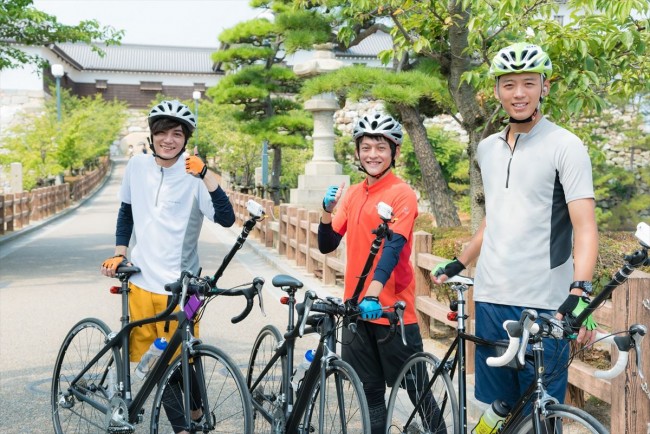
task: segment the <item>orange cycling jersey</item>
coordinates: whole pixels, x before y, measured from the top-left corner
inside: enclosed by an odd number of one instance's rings
[[[417,323],[414,304],[415,296],[415,284],[413,267],[410,260],[414,222],[418,214],[416,195],[409,185],[390,172],[371,186],[366,181],[351,186],[342,199],[332,220],[332,229],[342,236],[346,234],[346,248],[345,299],[350,298],[353,294],[368,257],[371,245],[375,237],[372,232],[381,222],[376,207],[380,201],[392,206],[395,220],[389,226],[394,233],[402,235],[406,240],[398,261],[379,297],[383,306],[393,305],[397,300],[406,301],[406,310],[404,314],[404,324]],[[372,279],[378,261],[383,251],[382,245],[358,300],[362,299]],[[387,319],[380,319],[372,322],[388,324]]]

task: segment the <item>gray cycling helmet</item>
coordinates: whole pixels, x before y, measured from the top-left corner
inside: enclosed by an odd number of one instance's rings
[[[192,132],[196,129],[196,117],[187,106],[177,100],[164,100],[152,108],[149,114],[148,119],[149,127],[151,128],[154,121],[161,118],[167,118],[176,120],[183,124]]]
[[[374,113],[361,117],[358,121],[353,130],[353,135],[355,142],[364,135],[377,136],[382,136],[389,140],[396,145],[401,145],[403,140],[402,128],[400,123],[390,116],[379,113]]]

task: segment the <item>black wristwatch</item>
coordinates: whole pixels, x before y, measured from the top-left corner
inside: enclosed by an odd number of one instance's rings
[[[575,281],[570,284],[570,290],[576,288],[582,289],[587,295],[592,295],[593,291],[592,281]]]

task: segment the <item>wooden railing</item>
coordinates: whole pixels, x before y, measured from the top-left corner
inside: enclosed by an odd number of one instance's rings
[[[269,217],[257,225],[253,234],[267,247],[275,248],[279,253],[322,280],[325,285],[336,285],[345,272],[344,245],[339,246],[337,251],[327,254],[320,253],[317,244],[317,233],[320,211],[310,210],[284,204],[275,211],[271,201],[240,193],[230,193],[239,225],[247,219],[246,203],[250,198],[263,204]],[[574,360],[569,368],[569,382],[591,395],[611,404],[611,433],[645,433],[650,423],[650,396],[642,390],[641,379],[632,362],[626,372],[613,380],[604,380],[593,377],[594,368],[579,360]],[[429,332],[434,323],[455,327],[456,323],[447,319],[448,303],[438,300],[444,297],[436,292],[440,289],[431,285],[429,273],[437,264],[448,259],[432,256],[432,235],[426,232],[416,232],[414,236],[412,259],[415,268],[416,284],[416,307],[420,329],[424,337],[430,337]],[[612,299],[596,312],[595,317],[601,326],[612,331],[621,331],[636,323],[650,325],[650,274],[636,270],[622,286],[614,291]],[[642,350],[645,366],[646,381],[650,380],[650,339],[644,339]],[[469,372],[473,371],[474,347],[469,344],[467,365]],[[470,319],[474,307],[471,289],[467,295]],[[470,321],[470,332],[473,332],[473,321]],[[474,270],[470,267],[468,272],[471,277]],[[616,351],[612,346],[611,350],[614,355]]]
[[[89,172],[73,182],[53,186],[37,188],[27,192],[0,195],[0,235],[13,232],[22,229],[30,224],[47,218],[64,210],[88,195],[97,187],[106,176],[111,164],[110,159],[103,157],[98,168]]]

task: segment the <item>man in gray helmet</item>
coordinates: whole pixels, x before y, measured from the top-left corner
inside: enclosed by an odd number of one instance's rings
[[[231,227],[235,220],[234,211],[225,192],[220,187],[215,173],[210,170],[197,154],[196,147],[192,156],[184,154],[188,141],[196,127],[196,118],[186,105],[174,100],[160,102],[151,109],[148,118],[151,135],[149,139],[151,152],[134,155],[128,162],[119,195],[122,202],[118,212],[114,256],[104,261],[100,273],[113,278],[118,265],[127,263],[127,251],[132,234],[137,241],[131,252],[131,262],[141,269],[141,273],[133,275],[130,281],[129,310],[132,322],[153,316],[166,309],[168,294],[164,290],[164,285],[178,279],[182,270],[188,270],[195,274],[199,272],[198,241],[204,217],[225,227]],[[130,336],[130,358],[132,362],[137,362],[157,337],[165,337],[168,341],[178,325],[176,321],[149,324],[134,328]]]

